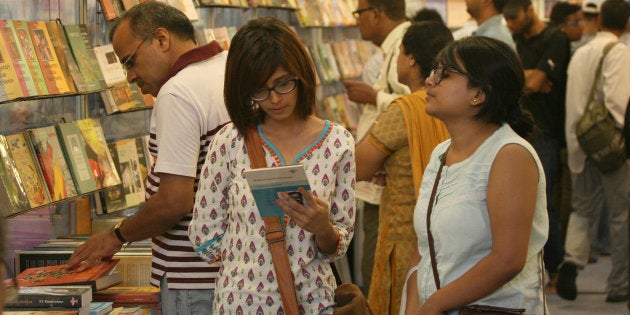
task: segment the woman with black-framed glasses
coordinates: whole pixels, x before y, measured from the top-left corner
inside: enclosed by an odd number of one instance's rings
[[[436,59],[436,66],[426,80],[427,94],[426,113],[444,122],[451,138],[435,147],[424,173],[419,199],[414,212],[414,225],[418,241],[418,255],[409,272],[407,299],[403,305],[407,314],[457,314],[459,309],[471,305],[500,307],[527,314],[546,314],[546,307],[544,299],[542,250],[548,235],[544,171],[535,150],[524,138],[533,130],[532,119],[522,111],[520,104],[524,83],[524,73],[516,53],[503,42],[482,36],[474,36],[455,41],[442,50]]]
[[[315,116],[315,70],[308,53],[293,31],[284,23],[277,19],[268,17],[251,20],[239,30],[232,40],[228,56],[224,89],[225,101],[232,122],[218,132],[208,150],[208,157],[203,167],[189,231],[189,237],[195,249],[203,259],[210,261],[220,260],[222,265],[216,284],[214,309],[215,313],[270,314],[293,314],[286,306],[290,303],[281,292],[284,288],[295,291],[299,314],[332,314],[336,283],[330,263],[342,257],[347,251],[354,230],[354,141],[350,133],[343,127]],[[282,210],[284,218],[282,225],[274,230],[263,220],[243,172],[256,167],[259,160],[267,167],[303,164],[312,190],[298,189],[302,202],[281,191],[274,201]],[[281,235],[283,231],[289,265],[283,270],[276,270],[277,256],[271,254],[272,243],[265,239],[267,234]],[[293,283],[280,283],[279,277],[285,272],[292,275]],[[262,152],[260,160],[254,157],[254,151]]]

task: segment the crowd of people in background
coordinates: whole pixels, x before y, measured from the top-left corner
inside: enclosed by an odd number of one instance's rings
[[[576,138],[576,125],[591,98],[602,101],[615,121],[622,125],[630,98],[630,50],[622,38],[630,26],[630,3],[623,0],[585,0],[580,4],[557,2],[544,22],[530,0],[466,0],[470,26],[452,33],[437,11],[424,8],[408,19],[404,0],[359,0],[354,14],[363,40],[370,41],[379,49],[365,67],[363,79],[342,81],[349,99],[361,105],[362,113],[355,136],[339,124],[316,117],[316,75],[314,65],[301,41],[286,23],[271,17],[254,18],[239,29],[226,53],[215,41],[201,47],[196,44],[193,25],[181,11],[155,0],[135,5],[116,21],[109,38],[127,73],[127,80],[157,98],[150,124],[150,150],[156,162],[147,179],[147,203],[133,215],[111,229],[90,237],[71,257],[67,268],[82,270],[109,259],[128,242],[153,238],[152,284],[161,288],[163,314],[287,313],[287,306],[265,235],[269,227],[260,214],[243,173],[255,167],[252,149],[260,147],[265,167],[303,164],[312,187],[300,190],[301,202],[281,192],[276,202],[285,215],[281,225],[300,314],[453,314],[472,305],[499,307],[503,312],[546,314],[545,293],[556,293],[565,300],[577,299],[577,274],[599,254],[611,254],[612,266],[607,281],[607,303],[628,302],[628,211],[630,207],[630,166],[627,161],[614,171],[601,171],[582,150]],[[338,283],[332,262],[346,255],[357,228],[364,234],[360,286]]]

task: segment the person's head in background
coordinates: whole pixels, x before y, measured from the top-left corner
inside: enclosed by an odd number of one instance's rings
[[[127,80],[131,83],[136,83],[143,93],[156,96],[163,84],[170,78],[169,74],[173,66],[182,54],[196,47],[194,28],[190,21],[183,12],[167,4],[157,1],[148,1],[134,6],[116,21],[109,34],[109,39],[112,43],[115,52],[126,70]]]
[[[353,13],[358,24],[362,39],[370,41],[379,47],[391,31],[400,24],[406,21],[405,4],[405,0],[358,0],[357,8]]]
[[[413,15],[412,21],[414,22],[433,21],[445,24],[445,23],[442,17],[437,10],[429,8],[425,8],[418,10],[414,16]]]
[[[524,72],[519,59],[514,50],[504,43],[495,39],[481,36],[472,36],[455,41],[447,45],[438,55],[435,61],[436,67],[426,81],[428,97],[426,110],[428,114],[445,122],[470,118],[499,126],[504,123],[508,123],[514,131],[525,138],[533,129],[533,122],[530,116],[522,111],[520,103],[525,80]]]
[[[453,40],[452,32],[442,23],[435,21],[425,21],[423,22],[414,22],[407,30],[401,42],[400,51],[397,62],[398,80],[403,84],[409,86],[410,90],[414,91],[425,85],[424,82],[429,75],[433,66],[434,60],[440,50]]]
[[[241,134],[263,122],[267,119],[286,118],[277,116],[269,109],[269,105],[277,101],[280,96],[285,105],[294,107],[290,117],[304,120],[314,113],[316,99],[315,90],[315,71],[311,58],[296,34],[283,22],[276,18],[270,17],[264,17],[248,21],[233,37],[227,59],[224,90],[225,103],[232,122]]]
[[[549,19],[550,19],[550,24],[554,25],[560,29],[566,34],[570,41],[577,41],[581,39],[583,27],[583,15],[581,11],[581,7],[578,5],[566,2],[557,2],[552,8]]]
[[[608,31],[620,36],[625,31],[630,15],[630,4],[623,0],[607,0],[602,3],[601,7],[599,20],[600,22],[600,29],[604,31]]]
[[[479,26],[488,19],[501,13],[505,4],[506,4],[507,0],[466,0],[467,11],[476,21]]]
[[[583,23],[583,35],[592,35],[596,34],[599,29],[597,20],[599,16],[601,4],[602,4],[604,0],[583,0],[582,3],[582,9],[584,22]]]
[[[512,34],[518,34],[527,37],[535,34],[530,34],[541,21],[535,11],[531,1],[529,0],[509,0],[503,8],[502,13]]]

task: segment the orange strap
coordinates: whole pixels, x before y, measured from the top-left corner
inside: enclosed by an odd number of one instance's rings
[[[299,314],[294,278],[290,266],[286,246],[285,235],[279,216],[269,216],[263,218],[265,224],[266,234],[266,238],[272,258],[273,264],[285,314]],[[254,128],[249,130],[245,137],[246,145],[250,159],[251,168],[259,168],[266,167],[266,163],[263,150],[260,141],[260,137],[256,129]]]

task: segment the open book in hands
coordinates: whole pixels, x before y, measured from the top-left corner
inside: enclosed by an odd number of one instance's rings
[[[276,216],[280,217],[280,222],[284,222],[284,214],[281,208],[276,204],[276,200],[279,199],[278,193],[283,192],[287,193],[300,203],[303,203],[302,197],[298,190],[299,186],[310,191],[310,186],[303,164],[294,165],[253,169],[244,171],[244,175],[252,192],[256,204],[262,217],[272,216]]]

